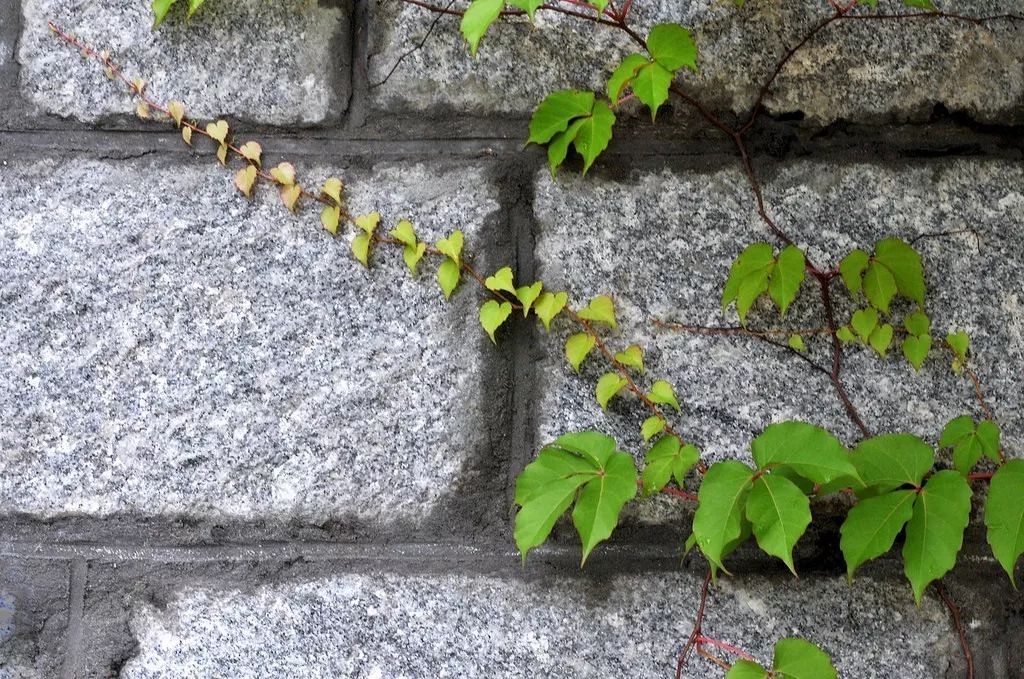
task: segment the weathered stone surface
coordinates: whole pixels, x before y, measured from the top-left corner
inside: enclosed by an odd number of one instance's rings
[[[0,679],[47,679],[59,675],[67,614],[68,568],[63,564],[41,561],[20,561],[0,559]]]
[[[266,586],[249,591],[188,588],[172,599],[164,611],[140,606],[132,623],[140,646],[121,674],[124,679],[141,679],[224,675],[241,679],[249,677],[480,677],[670,677],[677,652],[689,631],[699,596],[700,578],[690,574],[646,574],[590,583],[583,580],[549,579],[531,583],[489,577],[365,575],[341,576],[303,583]],[[843,677],[937,677],[957,647],[939,603],[927,599],[919,610],[904,590],[863,577],[851,588],[839,577],[801,580],[726,579],[710,599],[704,633],[740,645],[765,660],[777,638],[803,634],[833,653]],[[721,671],[696,661],[689,666],[686,677],[717,676]]]
[[[0,356],[0,512],[49,516],[70,513],[288,519],[420,520],[456,485],[466,462],[489,450],[484,397],[501,386],[483,385],[485,338],[474,323],[473,295],[458,295],[446,304],[427,265],[414,281],[396,251],[377,252],[369,274],[350,256],[346,239],[333,240],[321,230],[315,208],[290,215],[266,186],[250,204],[232,187],[231,173],[205,160],[183,165],[155,162],[12,160],[0,170]],[[346,173],[353,212],[380,209],[385,225],[408,216],[431,241],[460,224],[471,242],[487,242],[485,224],[498,205],[483,169],[406,164]],[[302,175],[321,180],[329,171],[319,167]]]
[[[818,35],[783,71],[766,106],[774,113],[801,111],[814,122],[827,123],[837,119],[873,121],[927,117],[936,102],[983,120],[1024,120],[1024,45],[1017,28],[1003,21],[981,26],[955,21],[916,20],[912,21],[841,21]],[[379,108],[421,110],[439,106],[477,113],[527,113],[547,92],[566,87],[603,89],[609,73],[636,46],[621,30],[540,11],[534,28],[524,19],[510,19],[491,29],[474,59],[458,31],[458,17],[442,17],[423,46],[406,56],[385,84],[374,90]],[[653,24],[676,21],[692,28],[700,50],[700,75],[685,75],[682,80],[687,89],[717,110],[740,112],[748,111],[761,86],[787,49],[797,43],[829,10],[824,2],[750,2],[740,11],[732,3],[701,0],[650,0],[634,4],[631,22],[644,36]],[[380,0],[373,19],[370,82],[382,82],[399,58],[423,39],[436,15],[398,0]],[[1017,3],[1006,0],[967,0],[957,3],[956,11],[977,16],[1020,10]]]
[[[621,183],[564,174],[555,185],[543,171],[536,180],[538,274],[549,288],[570,290],[577,305],[602,292],[616,295],[621,329],[608,335],[614,351],[638,341],[647,351],[648,379],[665,378],[676,386],[683,409],[676,428],[702,448],[708,460],[736,457],[749,460],[749,441],[773,421],[800,419],[829,428],[851,445],[861,438],[838,401],[829,379],[792,354],[753,338],[698,335],[654,328],[652,318],[706,326],[735,326],[735,310],[722,314],[718,301],[732,260],[747,244],[772,238],[754,212],[753,196],[738,169],[710,172],[648,173]],[[1024,264],[1019,256],[1024,242],[1024,167],[1020,163],[943,159],[889,167],[799,162],[764,174],[769,210],[819,267],[832,268],[854,247],[871,248],[876,240],[891,235],[918,241],[929,289],[926,305],[937,341],[953,328],[971,334],[976,368],[1010,454],[1019,454],[1024,443],[1024,396],[1017,367],[1024,356],[1024,316],[1021,311]],[[935,443],[946,421],[965,412],[981,416],[969,379],[950,373],[950,354],[936,347],[920,373],[915,374],[896,347],[885,360],[860,347],[847,350],[843,380],[869,428],[874,432],[909,431]],[[595,380],[609,368],[601,359],[589,358],[578,378],[562,358],[562,341],[574,327],[564,318],[548,339],[539,400],[538,444],[567,431],[594,428],[614,434],[627,449],[640,452],[639,424],[647,413],[633,397],[614,400],[604,415],[593,398]],[[772,306],[762,305],[748,319],[752,328],[811,328],[824,326],[817,283],[809,279],[783,324]],[[824,338],[810,340],[810,358],[830,368],[830,345]],[[853,309],[841,281],[832,285],[841,322],[848,320]],[[907,306],[898,306],[896,318],[900,320]]]
[[[62,0],[26,0],[22,3],[24,27],[17,58],[21,64],[21,90],[24,97],[44,112],[90,122],[117,114],[134,114],[135,104],[122,87],[107,82],[99,65],[83,62],[76,51],[53,38],[46,25],[50,19],[98,49],[108,49],[129,76],[147,79],[150,92],[161,101],[183,100],[190,113],[200,118],[228,115],[253,121],[282,125],[315,124],[339,117],[348,103],[349,83],[347,58],[348,12],[337,7],[322,7],[304,0],[209,2],[187,22],[177,6],[157,31],[151,31],[152,15],[149,3],[124,0],[96,4]]]

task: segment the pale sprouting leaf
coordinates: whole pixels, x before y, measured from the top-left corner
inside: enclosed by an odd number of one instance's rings
[[[457,265],[461,265],[461,255],[464,244],[464,233],[460,230],[456,230],[447,238],[439,240],[435,245],[438,251],[439,251],[451,260]]]
[[[480,307],[479,318],[481,325],[491,339],[492,343],[496,344],[495,332],[508,318],[512,312],[512,305],[508,302],[501,302],[500,304],[495,300],[489,300]]]
[[[235,185],[247,198],[252,196],[252,189],[257,177],[257,170],[255,166],[251,165],[247,165],[246,167],[237,171],[234,178]]]
[[[641,434],[645,442],[646,442],[664,430],[667,424],[665,420],[659,416],[655,415],[645,419],[641,427]]]
[[[913,335],[909,335],[904,340],[902,344],[902,353],[916,370],[920,370],[932,346],[932,338],[928,335],[917,336]]]
[[[363,264],[364,267],[369,268],[369,258],[371,239],[370,235],[366,233],[361,233],[356,235],[351,244],[351,249],[356,259]]]
[[[603,411],[606,410],[609,401],[621,392],[628,384],[627,380],[617,373],[609,372],[602,376],[597,383],[595,390],[596,399]]]
[[[746,504],[746,517],[751,523],[754,536],[763,551],[782,560],[795,576],[796,572],[792,557],[793,547],[811,522],[811,515],[808,498],[793,482],[781,475],[765,474],[754,481]]]
[[[179,101],[170,101],[167,106],[168,114],[175,122],[177,127],[181,127],[184,118],[185,112],[184,104]]]
[[[892,546],[895,539],[912,515],[916,492],[912,490],[897,490],[877,496],[862,499],[849,511],[841,528],[840,548],[846,561],[848,579],[852,580],[856,569],[865,562],[886,553]]]
[[[372,235],[376,230],[381,220],[381,216],[378,211],[374,211],[364,215],[356,216],[353,221],[358,228],[368,235]]]
[[[583,362],[595,345],[596,339],[588,333],[577,333],[568,338],[565,345],[565,354],[568,361],[574,371],[578,373]]]
[[[421,242],[413,246],[405,246],[403,249],[403,259],[411,274],[416,276],[418,264],[426,252],[427,243]]]
[[[801,335],[797,334],[792,334],[788,339],[788,346],[795,351],[803,353],[807,350],[806,344]]]
[[[877,327],[872,333],[869,339],[869,344],[876,353],[883,357],[885,357],[891,344],[894,332],[893,328],[890,324],[886,323]]]
[[[538,281],[529,286],[523,286],[516,289],[515,294],[522,306],[523,316],[526,317],[535,301],[540,297],[543,286],[542,281]]]
[[[932,476],[918,495],[913,508],[913,514],[906,527],[906,535],[903,550],[905,573],[912,586],[918,605],[928,584],[944,575],[955,565],[956,557],[962,545],[963,533],[969,521],[971,505],[971,489],[964,477],[954,470],[942,470]]]
[[[227,122],[223,120],[220,120],[206,124],[206,131],[209,137],[221,144],[225,144],[229,129]]]
[[[395,228],[390,231],[389,235],[407,247],[415,247],[417,244],[417,237],[412,223],[408,220],[400,220],[397,224]]]
[[[294,212],[298,201],[302,194],[302,188],[298,185],[292,184],[292,185],[280,187],[280,194],[282,202],[288,210]]]
[[[262,148],[260,144],[254,141],[249,141],[242,145],[239,149],[241,155],[257,167],[260,167],[261,163]]]
[[[153,0],[151,6],[154,16],[154,22],[152,28],[155,30],[165,18],[171,6],[172,6],[179,0]]]
[[[339,207],[342,205],[342,195],[344,188],[342,181],[336,177],[331,177],[324,181],[322,188],[322,193],[327,196]],[[373,214],[377,215],[377,220],[379,223],[379,213],[374,212]]]
[[[326,206],[321,211],[321,222],[325,230],[332,235],[336,235],[338,231],[340,216],[340,209],[336,206]]]
[[[286,162],[282,162],[270,170],[271,177],[279,184],[283,186],[292,186],[295,182],[295,170],[293,164]]]
[[[996,559],[1007,573],[1012,583],[1016,586],[1014,575],[1016,563],[1024,552],[1024,473],[1024,460],[1017,459],[1006,462],[991,479],[985,511],[985,523],[987,527],[987,540]]]
[[[545,0],[508,0],[509,5],[526,11],[531,21],[534,19],[536,10],[544,4]]]

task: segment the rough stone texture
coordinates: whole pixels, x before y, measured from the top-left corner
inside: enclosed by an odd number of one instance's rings
[[[261,677],[634,677],[641,679],[670,676],[676,654],[690,627],[701,580],[693,574],[619,576],[600,583],[556,578],[529,583],[479,576],[410,577],[372,574],[333,577],[305,583],[270,585],[253,590],[186,588],[162,610],[141,606],[132,622],[140,647],[121,673],[124,679],[147,679],[202,676]],[[795,582],[757,578],[725,581],[712,596],[704,633],[729,641],[740,640],[757,657],[768,658],[775,638],[802,633],[832,652],[844,677],[938,677],[955,643],[940,605],[928,599],[919,610],[905,593],[885,583],[862,577],[853,589],[839,576]],[[714,669],[697,662],[689,666],[686,677],[715,676]],[[804,605],[809,601],[828,602],[819,606]]]
[[[326,8],[305,0],[209,2],[187,22],[177,6],[157,31],[151,31],[152,15],[149,3],[130,0],[87,4],[73,0],[26,0],[22,3],[24,27],[19,49],[22,96],[46,113],[92,122],[117,114],[133,114],[136,106],[124,89],[107,82],[99,65],[84,63],[76,52],[54,39],[46,25],[50,19],[99,49],[108,49],[129,76],[147,79],[150,91],[161,101],[182,100],[191,114],[202,119],[223,115],[279,125],[315,124],[340,117],[349,97],[348,13],[336,6]]]
[[[771,239],[753,209],[753,196],[738,170],[647,173],[622,182],[564,175],[555,185],[544,171],[537,175],[536,194],[538,275],[550,288],[567,288],[578,303],[600,293],[615,293],[621,328],[609,336],[615,351],[635,341],[646,347],[649,378],[662,377],[676,385],[683,408],[677,428],[704,449],[708,459],[749,458],[749,441],[774,420],[801,419],[829,428],[850,444],[861,438],[836,399],[830,381],[787,352],[751,338],[701,336],[656,329],[650,321],[657,318],[699,325],[736,325],[734,310],[722,315],[718,300],[731,262],[747,243]],[[1024,267],[1019,256],[1024,240],[1024,167],[1017,163],[943,159],[892,167],[797,162],[765,178],[768,208],[821,268],[832,268],[853,247],[870,248],[877,239],[893,234],[908,240],[924,234],[969,229],[973,232],[919,240],[929,289],[926,307],[938,338],[949,329],[962,329],[971,334],[976,368],[1004,434],[1006,450],[1020,451],[1024,406],[1017,367],[1024,356],[1024,317],[1021,312]],[[844,382],[870,428],[878,432],[909,431],[936,442],[945,422],[958,414],[979,412],[969,380],[949,372],[949,355],[935,349],[922,371],[916,375],[896,348],[884,361],[863,348],[847,351]],[[594,384],[608,365],[591,357],[578,378],[565,363],[561,348],[571,324],[563,319],[549,338],[539,402],[539,444],[567,431],[596,428],[615,435],[629,450],[642,450],[638,425],[645,413],[636,398],[616,399],[605,416],[593,399]],[[748,319],[752,328],[822,326],[816,282],[805,281],[799,300],[781,326],[775,309],[762,304]],[[821,339],[810,342],[811,357],[826,366],[830,360],[830,346]],[[833,288],[837,300],[849,298],[838,279]],[[853,310],[848,302],[837,306],[844,322]]]
[[[785,68],[766,106],[774,113],[801,111],[816,124],[841,119],[873,121],[927,118],[936,102],[983,120],[1024,120],[1024,45],[1008,22],[995,22],[983,28],[965,22],[916,20],[907,22],[844,21],[818,36]],[[439,107],[478,113],[528,113],[549,91],[569,87],[603,90],[607,77],[625,55],[637,50],[622,31],[563,16],[540,12],[533,27],[524,19],[511,19],[491,29],[474,60],[458,31],[458,17],[442,17],[423,46],[406,56],[394,74],[373,94],[379,108],[421,110]],[[653,24],[676,21],[693,29],[700,52],[700,76],[688,75],[682,79],[687,89],[716,109],[747,112],[762,85],[788,47],[796,44],[827,12],[824,2],[751,1],[740,11],[732,3],[707,0],[650,0],[634,4],[632,23],[644,36]],[[382,81],[400,57],[423,39],[435,18],[429,11],[394,0],[376,0],[369,69],[371,83]],[[956,3],[956,11],[975,16],[1019,11],[1019,5],[1009,0],[967,0]],[[881,1],[880,8],[900,10],[900,4]]]
[[[328,518],[420,520],[458,483],[464,464],[489,449],[485,409],[484,336],[464,319],[474,314],[472,295],[463,295],[446,304],[427,270],[413,281],[396,252],[380,252],[370,274],[351,258],[346,241],[335,242],[320,229],[315,209],[289,216],[273,191],[264,189],[252,205],[234,191],[230,173],[211,163],[109,162],[74,159],[11,162],[0,170],[0,329],[0,450],[0,505],[3,513],[29,512],[42,517],[70,513],[323,520]],[[346,172],[353,212],[380,209],[386,225],[408,216],[431,241],[459,223],[471,242],[487,242],[485,224],[498,205],[482,169],[409,165],[386,166],[372,173]],[[321,179],[328,171],[320,167],[305,175]]]
[[[61,663],[62,637],[67,616],[67,580],[68,570],[65,565],[32,560],[22,561],[0,559],[0,679],[46,679],[57,676]]]

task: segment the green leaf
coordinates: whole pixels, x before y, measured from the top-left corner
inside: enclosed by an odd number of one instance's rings
[[[802,639],[796,638],[781,639],[776,643],[773,670],[777,675],[781,675],[787,679],[837,679],[837,672],[827,654],[816,646]]]
[[[447,300],[450,299],[452,293],[459,283],[461,272],[460,266],[452,260],[446,258],[439,267],[437,275],[437,280]]]
[[[492,291],[506,291],[515,294],[516,290],[513,283],[513,273],[511,268],[507,266],[499,270],[492,276],[485,279],[485,287]]]
[[[743,510],[750,490],[753,474],[752,469],[734,459],[713,464],[705,475],[698,492],[699,503],[693,519],[693,531],[697,544],[709,562],[721,570],[725,570],[722,561],[730,544],[741,536],[744,514]]]
[[[925,312],[918,310],[907,316],[904,320],[904,326],[909,334],[922,336],[930,334],[930,320]]]
[[[768,679],[768,672],[760,665],[751,661],[740,659],[735,662],[725,676],[725,679]],[[742,2],[742,0],[737,1]]]
[[[962,370],[966,363],[969,349],[969,336],[964,332],[959,332],[951,333],[946,336],[946,342],[956,357],[953,362],[952,367],[953,371],[958,373]]]
[[[848,579],[852,580],[856,569],[865,562],[886,553],[892,546],[895,539],[912,515],[914,502],[917,496],[915,490],[899,490],[860,500],[849,512],[840,530],[841,536],[840,547],[846,561]]]
[[[968,415],[962,415],[948,422],[944,428],[940,438],[939,445],[943,447],[953,447],[963,439],[972,435],[975,430],[975,424],[973,419]]]
[[[611,75],[607,83],[607,94],[610,101],[616,104],[621,97],[622,92],[631,82],[639,69],[649,63],[649,60],[640,54],[631,54],[624,59]]]
[[[636,369],[642,374],[644,372],[643,351],[638,345],[633,344],[629,346],[624,350],[615,354],[615,359],[624,366]]]
[[[903,354],[916,370],[920,370],[931,348],[932,340],[929,335],[916,336],[910,335],[903,340],[902,347]]]
[[[699,450],[691,444],[683,445],[677,437],[672,435],[667,435],[660,438],[645,454],[645,467],[641,476],[644,494],[649,495],[663,489],[674,476],[678,485],[682,487],[687,473],[699,461]]]
[[[956,556],[962,545],[963,533],[969,521],[971,505],[971,489],[965,478],[955,471],[943,470],[932,476],[919,494],[914,506],[912,517],[907,525],[903,554],[905,565],[905,573],[913,588],[916,602],[920,604],[924,589],[933,581],[941,577],[955,565]]]
[[[582,566],[596,545],[610,537],[618,522],[619,515],[623,506],[637,495],[637,471],[632,456],[621,452],[614,452],[602,469],[603,473],[588,482],[581,490],[572,514],[573,522],[580,536],[583,550],[581,562]]]
[[[544,325],[546,331],[550,331],[550,324],[555,317],[563,310],[567,303],[568,297],[566,292],[553,293],[549,292],[543,292],[538,299],[534,306],[534,311],[541,320]]]
[[[566,434],[559,437],[551,446],[563,449],[586,458],[599,468],[603,468],[616,450],[616,443],[613,438],[596,431],[586,431]]]
[[[981,444],[984,455],[993,461],[998,463],[1000,460],[1000,430],[997,424],[989,420],[984,420],[978,423],[976,431],[976,435]]]
[[[512,305],[508,302],[499,303],[494,300],[489,300],[482,305],[480,309],[479,316],[480,323],[487,333],[493,343],[496,345],[495,332],[508,318],[512,312]]]
[[[870,259],[868,253],[860,249],[855,249],[845,257],[840,263],[839,270],[845,284],[851,295],[855,295],[862,290],[862,277]]]
[[[205,0],[189,0],[189,7],[188,16],[190,17],[204,4]]]
[[[674,390],[671,384],[664,380],[657,380],[652,384],[650,392],[647,395],[650,400],[656,404],[672,406],[678,413],[681,409],[676,397]]]
[[[656,415],[647,418],[643,423],[641,427],[641,434],[645,442],[648,441],[656,435],[662,432],[665,428],[667,423],[662,417]]]
[[[866,308],[855,311],[851,318],[850,325],[860,338],[862,342],[867,343],[878,323],[878,313],[876,309],[872,308]]]
[[[178,0],[153,0],[151,7],[154,14],[154,22],[152,28],[155,30],[163,21],[171,6],[175,4]]]
[[[627,380],[617,373],[609,372],[602,376],[597,383],[595,391],[596,399],[603,411],[607,409],[608,402],[619,393],[627,384]]]
[[[932,468],[934,460],[934,450],[926,442],[914,435],[902,433],[890,433],[862,440],[856,447],[851,456],[852,461],[859,473],[859,477],[867,487],[877,487],[882,493],[904,485],[919,486],[925,474]]]
[[[951,420],[944,429],[940,438],[940,446],[953,449],[954,467],[966,476],[984,455],[995,461],[999,462],[999,442],[1000,434],[998,425],[988,420],[984,420],[976,426],[971,416],[964,415]]]
[[[870,346],[882,357],[886,356],[888,350],[893,338],[893,328],[890,324],[886,323],[876,328],[872,333],[869,340]]]
[[[649,33],[647,40],[647,48],[652,57],[662,66],[670,71],[674,71],[685,66],[695,72],[697,71],[697,47],[690,32],[679,24],[665,23],[654,26]]]
[[[737,299],[741,285],[745,279],[754,276],[760,276],[763,269],[770,269],[774,264],[774,251],[771,245],[766,243],[756,243],[747,246],[733,262],[723,293],[721,304],[724,311],[730,303]]]
[[[545,0],[508,0],[508,4],[512,6],[526,11],[531,21],[533,21],[535,17],[535,13],[538,8],[544,4]]]
[[[585,120],[583,118],[573,121],[565,131],[557,133],[548,146],[548,158],[550,171],[553,179],[557,176],[557,168],[564,162],[567,155],[569,146],[575,139]]]
[[[407,246],[403,248],[403,259],[412,275],[416,275],[418,264],[426,251],[426,243],[420,242],[415,247],[411,246]]]
[[[770,274],[768,290],[772,299],[779,307],[781,316],[785,316],[786,311],[797,295],[800,286],[805,276],[805,260],[804,253],[797,247],[789,245],[780,252],[775,265]]]
[[[836,336],[840,341],[849,343],[855,341],[856,337],[851,330],[850,326],[843,326],[838,328],[836,332]]]
[[[567,360],[575,372],[579,372],[580,366],[595,345],[596,341],[594,337],[587,333],[580,333],[570,336],[567,340],[565,346],[565,352]]]
[[[594,104],[592,114],[589,118],[585,118],[573,142],[575,148],[584,160],[583,174],[585,175],[596,159],[607,147],[612,137],[612,129],[616,120],[615,115],[605,101],[598,101]]]
[[[797,421],[790,421],[769,425],[751,444],[753,458],[759,470],[782,465],[790,466],[797,474],[816,483],[824,484],[842,476],[849,476],[856,479],[860,477],[846,449],[832,434],[817,426]]]
[[[1012,583],[1016,586],[1014,574],[1016,563],[1024,551],[1024,471],[1024,460],[1010,460],[1002,466],[991,479],[985,512],[985,523],[987,527],[987,540],[991,547],[995,557],[1007,573]]]
[[[533,304],[540,296],[543,286],[542,282],[538,281],[530,286],[526,286],[520,287],[515,290],[515,294],[522,306],[524,319],[527,316]]]
[[[806,352],[807,348],[802,336],[798,334],[791,334],[788,340],[788,346],[792,349],[799,352]]]
[[[609,0],[587,0],[588,3],[594,7],[600,12],[603,12],[609,3]]]
[[[890,270],[876,261],[872,261],[869,265],[863,279],[863,290],[869,302],[876,308],[888,314],[890,302],[895,295],[897,290],[895,279]]]
[[[924,278],[922,261],[919,254],[907,243],[897,238],[890,237],[876,243],[875,252],[875,260],[885,266],[892,274],[898,292],[905,297],[923,306],[926,288]]]
[[[525,468],[516,481],[515,502],[521,506],[515,517],[514,539],[524,561],[529,551],[546,540],[558,518],[567,510],[574,498],[579,487],[599,474],[599,468],[592,462],[567,450],[551,447],[542,449],[536,460]]]
[[[936,7],[931,0],[903,0],[905,6],[909,7],[922,9],[932,11],[936,11]]]
[[[673,73],[658,63],[649,63],[638,70],[632,82],[632,89],[637,98],[650,109],[652,121],[656,118],[657,111],[664,102],[668,100],[670,86],[673,78]]]
[[[605,295],[599,295],[592,299],[588,306],[578,312],[578,316],[585,320],[604,323],[608,325],[612,328],[616,328],[616,322],[614,304],[611,298]]]
[[[571,90],[561,90],[549,94],[538,106],[531,118],[529,127],[530,135],[527,143],[545,144],[550,141],[557,133],[565,131],[574,119],[586,116],[590,116],[594,107],[595,97],[594,92]]]
[[[475,56],[480,42],[493,22],[497,20],[504,6],[504,0],[474,0],[466,10],[460,24],[460,29],[471,48],[471,53]]]
[[[351,244],[352,251],[357,260],[361,262],[365,267],[369,268],[368,260],[370,244],[370,238],[369,234],[361,233],[354,238]]]
[[[436,249],[452,260],[457,265],[461,265],[461,253],[463,249],[464,241],[464,233],[460,230],[455,230],[448,238],[440,240],[435,244]]]
[[[416,247],[417,240],[414,228],[411,222],[407,220],[400,220],[394,229],[390,231],[389,235],[408,247]]]
[[[761,549],[766,553],[780,558],[795,576],[796,573],[792,558],[792,551],[795,544],[805,531],[811,520],[808,498],[793,482],[783,476],[764,474],[754,482],[746,504],[746,517],[751,522],[753,533]]]

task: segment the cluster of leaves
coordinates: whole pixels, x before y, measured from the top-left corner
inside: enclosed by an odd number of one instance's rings
[[[153,29],[157,28],[166,17],[169,11],[180,0],[152,0],[151,6],[154,16]],[[205,0],[187,0],[187,16],[190,17],[204,4]]]
[[[780,315],[784,316],[791,303],[795,300],[805,276],[805,257],[803,251],[791,244],[776,255],[773,247],[766,243],[755,243],[745,248],[732,264],[721,300],[723,310],[735,301],[737,313],[742,323],[746,322],[747,314],[757,299],[766,293],[779,309]]]

